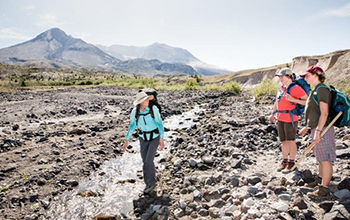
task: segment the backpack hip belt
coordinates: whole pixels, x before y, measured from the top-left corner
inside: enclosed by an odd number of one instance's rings
[[[277,110],[273,112],[273,114],[280,113],[289,113],[291,118],[292,127],[294,128],[294,122],[292,110]]]
[[[159,134],[159,129],[157,128],[151,131],[145,131],[139,130],[138,132],[139,136],[143,135],[145,141],[149,141],[153,140],[153,134]],[[147,134],[150,134],[150,138],[148,140],[147,138]]]

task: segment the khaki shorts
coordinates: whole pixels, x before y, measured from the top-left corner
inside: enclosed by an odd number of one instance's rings
[[[298,126],[298,121],[294,122],[294,128],[292,122],[286,122],[278,121],[277,125],[278,133],[279,138],[281,142],[286,141],[295,141],[296,137],[297,128]]]

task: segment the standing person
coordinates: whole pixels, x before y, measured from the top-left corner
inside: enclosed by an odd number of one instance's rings
[[[313,150],[315,156],[318,162],[318,175],[313,183],[308,184],[307,186],[312,187],[316,186],[315,191],[308,194],[312,197],[320,197],[327,196],[329,192],[328,186],[331,180],[333,172],[332,162],[336,160],[335,145],[335,133],[333,125],[321,139],[320,135],[327,125],[328,125],[327,120],[329,112],[329,105],[331,105],[331,94],[330,90],[324,87],[325,74],[321,67],[313,65],[307,68],[306,72],[302,74],[307,82],[314,87],[314,89],[306,102],[305,117],[307,125],[299,131],[299,134],[303,136],[311,129],[311,137],[316,144]],[[317,96],[318,103],[314,100]]]
[[[297,151],[297,147],[295,142],[299,116],[291,114],[291,110],[293,110],[297,104],[305,105],[307,95],[303,89],[298,85],[294,84],[292,85],[294,78],[292,71],[288,68],[283,68],[275,75],[278,76],[281,83],[282,84],[279,89],[272,113],[270,117],[270,122],[273,123],[274,118],[274,114],[277,113],[277,125],[278,135],[282,145],[282,157],[283,159],[277,171],[281,171],[284,173],[290,172],[295,163],[295,159]],[[290,94],[288,94],[288,87],[290,90]],[[289,86],[293,86],[290,89]]]
[[[123,146],[124,153],[129,143],[129,141],[137,126],[139,135],[140,147],[140,151],[143,163],[143,175],[146,186],[143,193],[148,193],[154,190],[156,185],[156,175],[155,171],[154,158],[159,144],[160,150],[164,150],[164,129],[163,124],[158,108],[154,105],[151,110],[148,106],[149,102],[149,96],[144,92],[140,92],[136,95],[136,99],[134,102],[135,108],[132,110],[130,118],[130,124],[126,135],[126,139]]]

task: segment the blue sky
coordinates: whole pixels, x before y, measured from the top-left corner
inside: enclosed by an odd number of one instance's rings
[[[337,50],[350,49],[350,0],[98,0],[0,0],[0,49],[29,40],[50,28],[57,27],[76,38],[80,38],[89,43],[108,46],[113,44],[142,46],[146,46],[155,42],[164,43],[174,47],[180,47],[188,50],[195,56],[204,62],[235,71],[238,70],[270,66],[291,61],[293,57],[305,55],[319,55],[329,53]]]

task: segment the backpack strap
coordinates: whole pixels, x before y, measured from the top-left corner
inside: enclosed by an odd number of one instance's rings
[[[294,128],[294,125],[293,114],[291,110],[277,110],[273,112],[273,114],[280,113],[289,113],[291,118],[292,125]]]
[[[288,87],[287,90],[287,94],[291,94],[290,95],[292,94],[290,92],[292,88],[293,87],[298,84],[294,83],[296,82],[292,82]],[[295,105],[297,104],[293,102],[289,102],[293,105]]]
[[[279,90],[283,90],[281,95],[280,95],[277,97],[278,101],[279,102],[280,102],[286,91],[283,86],[280,86]]]
[[[280,113],[289,113],[291,118],[292,124],[293,128],[294,127],[294,123],[292,111],[290,110],[278,110],[278,109],[274,111],[273,114]],[[283,93],[278,97],[278,101],[280,101],[284,95],[286,91],[288,95],[289,93],[290,95],[290,91],[293,86],[296,85],[293,81],[287,88],[288,89],[283,90]],[[291,104],[295,105],[295,104],[291,102]],[[282,86],[281,86],[282,88],[284,87]]]
[[[135,113],[136,120],[136,124],[138,124],[138,119],[139,121],[140,116],[148,116],[146,115],[150,114],[152,118],[155,118],[153,110],[153,106],[151,104],[149,107],[149,112],[144,114],[142,113],[140,113],[140,106],[138,105],[136,109],[136,115]],[[145,119],[144,118],[144,123],[147,124]]]
[[[317,105],[319,105],[318,96],[317,98],[317,93],[318,89],[324,87],[322,88],[326,88],[330,90],[332,89],[328,86],[323,84],[319,86],[316,90],[311,93],[313,93],[312,96]]]
[[[288,86],[287,90],[287,94],[292,94],[290,92],[293,86],[297,85],[295,84],[297,83],[293,82]]]
[[[153,140],[153,134],[159,134],[159,129],[157,128],[151,131],[145,131],[139,130],[138,134],[139,134],[140,137],[142,135],[143,136],[145,141],[149,141]],[[147,134],[150,134],[150,138],[148,140],[147,138]]]

